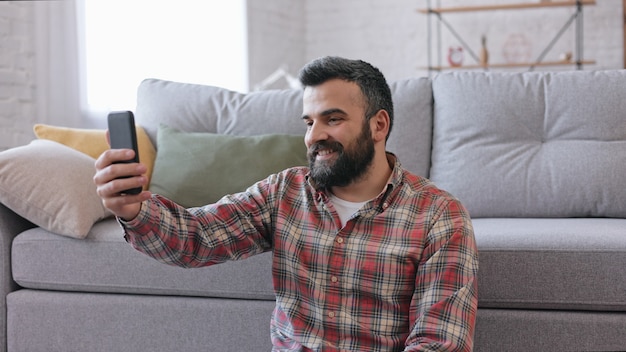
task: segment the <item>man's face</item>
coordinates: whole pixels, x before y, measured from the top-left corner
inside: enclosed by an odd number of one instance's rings
[[[365,119],[365,101],[357,84],[335,79],[314,87],[307,87],[304,92],[303,107],[303,119],[307,125],[307,132],[305,138],[305,143],[308,149],[308,156],[312,179],[318,187],[326,188],[345,186],[365,175],[374,157],[374,145],[369,124]]]

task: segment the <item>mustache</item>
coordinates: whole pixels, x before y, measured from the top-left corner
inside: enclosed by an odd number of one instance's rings
[[[314,143],[310,146],[308,150],[309,154],[314,154],[323,149],[330,149],[336,151],[342,151],[343,147],[341,143],[334,141],[322,141]]]

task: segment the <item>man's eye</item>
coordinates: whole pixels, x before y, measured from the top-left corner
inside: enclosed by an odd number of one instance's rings
[[[333,123],[338,123],[341,119],[337,117],[332,117],[328,119],[328,122],[332,124]]]

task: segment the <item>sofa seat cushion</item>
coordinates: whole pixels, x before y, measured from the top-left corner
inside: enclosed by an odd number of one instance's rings
[[[184,269],[163,264],[136,251],[124,241],[121,227],[113,218],[95,224],[85,239],[79,240],[57,235],[40,228],[34,228],[23,232],[14,239],[12,247],[12,263],[13,277],[18,284],[27,288],[68,291],[114,293],[174,295],[274,300],[271,272],[271,253],[262,254],[243,261],[226,263],[210,267],[191,269]]]
[[[506,308],[619,311],[626,309],[626,219],[540,219],[492,218],[473,220],[480,259],[479,284],[479,307]],[[165,265],[135,251],[123,240],[121,230],[115,220],[106,220],[96,224],[85,240],[79,240],[56,235],[40,228],[29,229],[14,238],[12,250],[12,270],[16,282],[25,288],[86,292],[176,295],[274,300],[271,273],[271,252],[237,262],[231,262],[205,268],[186,269]]]
[[[479,307],[574,310],[626,311],[626,219],[593,218],[545,219],[484,218],[473,220],[480,261],[479,276]]]

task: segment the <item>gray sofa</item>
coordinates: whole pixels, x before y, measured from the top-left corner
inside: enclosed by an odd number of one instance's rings
[[[397,154],[406,168],[430,179],[459,198],[471,213],[480,254],[479,305],[475,339],[475,351],[626,351],[626,125],[626,71],[577,71],[553,73],[444,73],[432,78],[414,78],[391,83],[397,117],[387,149]],[[124,240],[115,219],[98,220],[84,240],[61,236],[34,225],[0,204],[0,285],[3,295],[0,331],[9,351],[270,351],[269,322],[273,304],[270,253],[202,269],[182,269],[161,264],[134,251]],[[301,93],[297,90],[277,90],[241,94],[218,88],[148,79],[139,86],[136,113],[137,123],[144,127],[158,148],[157,131],[162,123],[186,132],[208,132],[244,136],[279,133],[305,134],[301,116]]]

